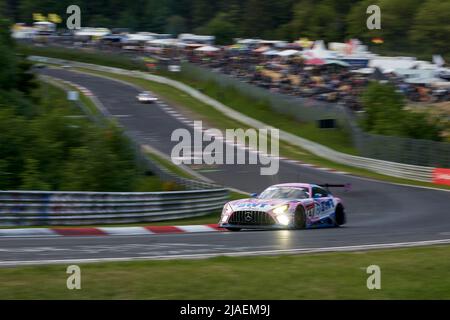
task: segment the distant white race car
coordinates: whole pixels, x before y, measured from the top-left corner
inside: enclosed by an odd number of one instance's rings
[[[158,99],[151,94],[149,93],[151,92],[144,91],[146,92],[139,93],[137,96],[138,101],[142,103],[152,103],[157,101]]]

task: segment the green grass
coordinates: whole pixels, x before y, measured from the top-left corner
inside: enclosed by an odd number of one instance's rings
[[[183,260],[101,263],[81,265],[81,290],[67,290],[66,285],[66,265],[22,267],[0,269],[0,299],[7,299],[418,299],[450,299],[450,246],[436,246],[416,248],[347,253],[331,253],[304,255],[290,255],[266,257],[220,257],[202,260]],[[366,268],[370,265],[378,265],[381,269],[381,290],[368,290],[366,286],[367,277]]]
[[[230,118],[210,106],[195,99],[183,92],[170,86],[139,78],[108,73],[106,72],[94,71],[81,68],[77,68],[77,70],[95,75],[103,76],[120,80],[134,84],[153,92],[170,104],[175,106],[185,113],[190,114],[192,119],[201,120],[211,126],[222,130],[232,128],[241,128],[246,129],[250,128],[248,125],[241,123]],[[280,155],[293,159],[316,165],[347,172],[357,176],[370,178],[382,181],[443,189],[450,190],[450,186],[440,185],[412,180],[388,176],[380,174],[367,170],[340,164],[317,156],[299,147],[290,144],[284,141],[280,141]],[[328,131],[328,135],[333,135],[333,131]]]
[[[187,179],[198,179],[195,177],[185,170],[162,157],[154,153],[148,152],[144,153],[152,160],[160,165],[164,167],[176,175]]]

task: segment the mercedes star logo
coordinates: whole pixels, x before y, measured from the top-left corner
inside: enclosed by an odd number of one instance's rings
[[[246,212],[245,216],[245,220],[248,222],[252,221],[253,219],[253,217],[252,212]]]

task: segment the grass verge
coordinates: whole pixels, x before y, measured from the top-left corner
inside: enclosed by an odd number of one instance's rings
[[[450,246],[427,247],[346,253],[333,253],[302,255],[290,255],[267,257],[220,257],[202,260],[181,260],[102,263],[81,265],[81,290],[67,290],[66,285],[66,266],[62,265],[4,268],[0,269],[0,298],[5,299],[450,299]],[[370,265],[378,265],[381,269],[381,290],[367,290],[366,283],[368,276],[365,269]]]

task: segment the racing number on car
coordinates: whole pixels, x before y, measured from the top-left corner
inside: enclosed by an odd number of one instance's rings
[[[326,213],[332,209],[334,208],[334,203],[332,199],[327,199],[327,200],[315,202],[315,215],[318,216]]]

